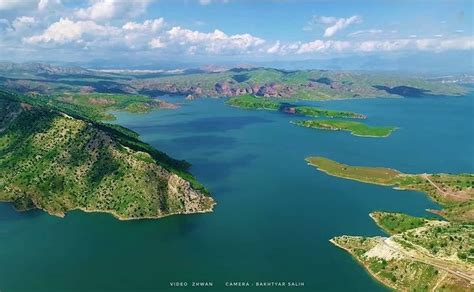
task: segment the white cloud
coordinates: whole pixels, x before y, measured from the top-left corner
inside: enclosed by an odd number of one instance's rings
[[[280,50],[280,41],[277,41],[273,46],[267,49],[267,53],[272,54],[278,53]]]
[[[405,48],[410,44],[410,40],[404,39],[400,39],[396,40],[374,41],[366,41],[356,44],[354,48],[355,51],[367,52],[384,51],[391,51],[400,50]]]
[[[26,16],[20,16],[22,17],[18,17],[13,21],[12,25],[15,30],[20,30],[26,28],[32,27],[36,22],[36,21],[34,17]]]
[[[0,11],[4,10],[8,11],[9,10],[25,11],[28,10],[30,11],[35,10],[44,11],[51,7],[56,6],[61,4],[61,0],[0,0]]]
[[[411,38],[386,40],[370,40],[359,42],[324,40],[315,40],[311,42],[304,43],[298,42],[285,45],[278,42],[267,50],[267,53],[284,55],[293,54],[337,53],[365,53],[384,52],[408,50],[429,51],[439,52],[449,50],[470,50],[474,49],[474,37],[465,37],[461,38],[444,39],[436,38],[413,39]]]
[[[350,48],[350,43],[346,41],[330,41],[317,40],[310,42],[301,44],[296,52],[298,54],[312,53],[319,52],[324,52],[331,51],[340,52],[349,48]]]
[[[356,36],[365,35],[370,35],[379,34],[383,32],[383,30],[377,29],[371,29],[367,30],[359,30],[349,34],[348,36],[352,37]]]
[[[117,18],[126,16],[131,17],[139,15],[144,12],[145,12],[146,8],[150,2],[150,0],[129,0],[125,1],[117,0],[93,0],[92,5],[86,8],[80,8],[75,11],[75,16],[82,19],[89,19],[99,21]]]
[[[37,6],[39,11],[45,11],[49,8],[60,5],[61,4],[61,0],[40,0]]]
[[[156,49],[165,48],[166,46],[166,44],[159,38],[155,38],[153,39],[148,43],[150,47],[151,48]]]
[[[341,18],[337,20],[334,24],[326,28],[325,32],[324,33],[324,37],[330,37],[337,33],[339,31],[354,23],[360,23],[362,20],[359,16],[355,15],[348,18]]]
[[[142,23],[130,22],[128,22],[121,27],[125,30],[132,31],[148,31],[155,32],[159,30],[164,26],[165,22],[163,18],[157,18],[159,19],[147,20]]]
[[[3,10],[9,10],[20,9],[36,7],[38,0],[1,0],[0,3],[0,11]]]
[[[459,37],[461,38],[445,39],[422,39],[416,40],[416,48],[420,50],[430,51],[434,51],[438,52],[455,49],[456,50],[470,50],[474,49],[474,37]]]
[[[210,33],[205,33],[182,28],[178,26],[179,27],[174,27],[167,32],[168,39],[175,44],[182,46],[195,46],[194,52],[200,51],[200,49],[208,53],[216,54],[223,53],[228,53],[232,52],[237,53],[247,53],[251,50],[261,45],[265,42],[263,39],[247,34],[228,35],[217,29]]]
[[[99,25],[92,21],[73,21],[68,18],[63,18],[49,26],[42,34],[29,37],[24,39],[24,42],[29,44],[50,43],[64,44],[71,42],[81,42],[84,36],[89,36],[92,38],[108,36],[113,35],[118,33],[117,28],[110,26],[105,26]]]
[[[358,15],[354,15],[348,18],[339,18],[331,16],[318,16],[315,15],[302,30],[308,31],[313,30],[314,27],[318,25],[322,25],[326,26],[324,33],[324,37],[331,37],[339,31],[344,29],[350,25],[362,22],[362,18]]]

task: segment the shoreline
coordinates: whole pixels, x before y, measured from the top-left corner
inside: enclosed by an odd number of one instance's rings
[[[40,210],[44,211],[48,215],[57,217],[61,218],[65,218],[68,212],[79,210],[85,213],[101,213],[111,215],[116,219],[120,221],[146,220],[155,219],[159,219],[170,216],[177,215],[184,215],[199,214],[210,213],[214,212],[214,206],[218,204],[213,199],[213,203],[209,208],[193,212],[177,212],[169,213],[159,216],[130,217],[125,217],[118,214],[112,210],[88,209],[84,207],[77,207],[67,210],[62,213],[57,213],[51,212],[43,208],[39,207],[35,204],[35,206],[28,209],[24,209],[20,210],[16,208],[13,204],[14,201],[0,200],[0,203],[6,203],[11,204],[14,210],[18,212],[26,212],[34,210]]]
[[[314,129],[331,131],[335,131],[335,132],[339,131],[343,131],[350,132],[351,135],[359,137],[376,138],[387,138],[396,130],[400,128],[395,128],[392,130],[387,134],[382,136],[368,135],[357,134],[352,130],[348,129],[336,128],[331,128],[317,127],[302,125],[299,124],[295,121],[290,121],[290,123],[301,127]]]
[[[319,171],[325,173],[330,176],[346,179],[360,182],[370,184],[372,184],[384,186],[393,186],[396,184],[387,184],[376,182],[372,182],[366,181],[359,179],[347,177],[342,176],[333,174],[329,172],[326,170],[319,168],[319,166],[312,163],[307,159],[305,159],[307,162],[307,164],[315,168]],[[398,171],[397,170],[389,168],[387,168],[394,171]],[[399,189],[402,190],[406,190],[404,189]]]
[[[371,277],[380,283],[391,289],[392,289],[396,290],[398,288],[395,286],[391,285],[391,283],[387,281],[381,280],[384,278],[379,278],[378,275],[373,272],[358,258],[353,255],[351,251],[347,248],[342,246],[336,242],[335,242],[334,238],[332,238],[328,241],[330,242],[334,245],[343,250],[347,252],[351,257],[353,259],[361,266],[364,268]]]

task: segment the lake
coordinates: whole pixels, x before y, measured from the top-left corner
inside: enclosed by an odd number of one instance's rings
[[[365,138],[353,136],[346,132],[334,132],[297,127],[288,122],[301,118],[278,112],[244,110],[227,106],[222,99],[199,99],[191,102],[172,96],[165,100],[183,103],[178,110],[158,110],[145,114],[117,113],[117,123],[137,131],[143,140],[174,157],[187,160],[193,164],[190,170],[211,192],[217,203],[213,213],[167,217],[159,220],[119,221],[106,214],[87,214],[79,211],[71,212],[63,219],[50,216],[40,211],[18,213],[8,204],[0,204],[0,290],[80,290],[229,291],[385,291],[349,254],[329,243],[330,238],[342,234],[371,236],[384,234],[367,215],[374,210],[398,211],[414,215],[432,216],[425,209],[439,207],[422,193],[411,191],[398,191],[390,188],[331,177],[306,164],[305,157],[314,155],[327,157],[346,164],[391,167],[407,173],[474,172],[474,144],[473,137],[474,95],[461,97],[438,97],[391,99],[364,99],[347,101],[303,102],[331,109],[348,110],[366,114],[369,125],[396,126],[400,128],[387,138]],[[230,284],[264,282],[290,282],[302,286],[281,288],[255,287],[224,287]],[[213,287],[190,287],[193,282],[212,282]],[[170,282],[177,283],[188,282],[188,287],[171,287]]]

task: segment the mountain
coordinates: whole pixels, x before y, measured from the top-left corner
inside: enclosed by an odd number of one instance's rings
[[[0,200],[12,202],[17,209],[22,210],[37,208],[57,216],[64,216],[68,211],[79,209],[88,212],[107,212],[122,220],[146,218],[157,218],[174,214],[184,214],[210,212],[215,204],[205,188],[196,181],[186,170],[190,164],[173,159],[140,141],[137,134],[119,126],[105,124],[63,112],[24,96],[0,91]]]
[[[48,64],[42,63],[22,63],[4,62],[0,62],[0,71],[4,73],[12,73],[16,74],[21,73],[25,73],[41,75],[70,74],[92,74],[92,71],[78,66],[56,66]]]

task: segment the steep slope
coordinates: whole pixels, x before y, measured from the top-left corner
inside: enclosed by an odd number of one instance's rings
[[[17,209],[24,210],[34,208],[42,209],[52,215],[64,216],[67,211],[78,209],[89,211],[110,213],[120,219],[157,218],[174,214],[185,214],[211,211],[215,203],[206,190],[185,170],[189,165],[185,162],[172,159],[165,154],[138,140],[136,133],[121,127],[108,125],[67,114],[47,106],[39,104],[20,102],[16,96],[3,93],[0,98],[0,200],[12,202]]]

